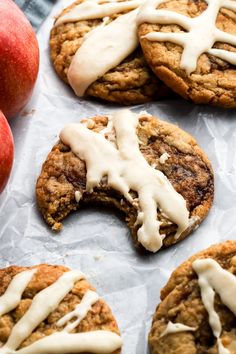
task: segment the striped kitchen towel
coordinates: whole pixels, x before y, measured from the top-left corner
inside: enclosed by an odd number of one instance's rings
[[[18,5],[28,18],[35,30],[37,31],[45,18],[46,18],[53,6],[57,0],[15,0],[15,3]]]

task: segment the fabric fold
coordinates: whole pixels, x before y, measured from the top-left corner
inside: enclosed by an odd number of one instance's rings
[[[44,20],[50,12],[53,6],[56,2],[56,0],[39,0],[41,1],[35,0],[15,0],[15,2],[21,9],[25,14],[29,20],[36,31],[38,30]]]

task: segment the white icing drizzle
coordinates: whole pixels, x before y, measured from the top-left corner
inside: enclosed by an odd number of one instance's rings
[[[219,354],[230,354],[229,350],[224,347],[221,341],[220,337],[222,330],[220,319],[214,308],[214,302],[215,292],[220,295],[221,300],[234,314],[236,317],[236,301],[233,294],[236,294],[236,277],[232,274],[221,267],[215,260],[211,259],[199,259],[193,262],[192,266],[194,270],[198,276],[198,281],[201,291],[201,295],[202,301],[208,313],[209,317],[209,323],[212,329],[213,333],[217,340],[217,343]]]
[[[115,14],[135,9],[140,6],[143,2],[143,0],[116,1],[112,2],[105,3],[101,3],[101,1],[92,0],[87,0],[77,5],[63,15],[59,17],[55,23],[55,26],[62,25],[60,24],[71,22],[75,22],[83,20],[98,19],[102,19],[105,17],[109,17]]]
[[[196,331],[197,328],[184,325],[185,324],[177,323],[173,323],[170,321],[169,321],[166,328],[165,329],[162,333],[160,337],[160,338],[169,334],[181,332],[188,331]]]
[[[208,53],[216,56],[236,66],[236,53],[220,49],[215,49],[211,47],[217,42],[221,42],[236,45],[236,36],[219,30],[216,26],[216,22],[217,16],[221,8],[226,8],[236,12],[236,5],[235,1],[229,0],[205,0],[208,5],[207,9],[198,16],[194,18],[191,18],[173,11],[162,9],[157,9],[159,5],[166,2],[166,0],[148,0],[140,9],[137,19],[138,23],[156,23],[164,25],[171,24],[176,24],[184,28],[188,32],[175,33],[153,32],[148,33],[144,37],[151,41],[170,42],[175,43],[183,47],[183,50],[180,65],[189,75],[196,70],[197,65],[197,61],[200,55],[204,53]]]
[[[21,300],[22,295],[26,287],[32,278],[36,271],[35,269],[31,269],[33,270],[24,271],[17,274],[13,279],[9,285],[6,291],[0,298],[0,316],[1,316],[9,312],[17,307]]]
[[[111,354],[116,350],[121,347],[122,343],[120,336],[113,332],[103,330],[99,331],[95,331],[69,334],[70,333],[62,332],[56,333],[45,337],[35,342],[29,346],[17,351],[17,354],[61,354],[82,353],[89,352],[87,353],[106,354]],[[10,354],[12,352],[7,352]]]
[[[77,281],[85,277],[80,271],[70,271],[64,273],[58,280],[48,287],[38,293],[33,299],[29,309],[13,328],[11,333],[7,341],[0,349],[0,354],[12,354],[16,353],[25,354],[53,354],[82,353],[87,352],[99,354],[102,353],[111,353],[122,346],[121,338],[115,333],[108,331],[94,331],[83,333],[66,333],[73,330],[91,309],[91,307],[99,298],[97,294],[89,290],[86,292],[80,304],[71,312],[59,320],[60,326],[68,323],[72,318],[77,317],[77,320],[67,325],[62,332],[57,332],[45,337],[22,349],[16,350],[26,338],[28,338],[35,328],[48,317],[51,312],[55,310],[63,299],[72,289]],[[21,296],[36,270],[18,273],[11,282],[5,294],[0,298],[0,302],[5,297],[7,305],[4,311],[9,308],[12,310],[17,307],[21,299]],[[14,288],[17,294],[17,300],[13,290]]]
[[[75,310],[70,312],[60,319],[57,323],[58,326],[62,326],[66,324],[67,322],[68,324],[64,329],[64,331],[70,332],[71,331],[78,326],[81,321],[85,318],[89,310],[91,310],[93,304],[95,304],[99,299],[99,297],[97,293],[93,291],[89,290],[85,293],[85,294],[80,303],[76,306]],[[77,317],[77,318],[78,319],[71,323],[68,323],[72,318]]]
[[[73,58],[67,73],[68,81],[75,92],[79,97],[83,96],[87,88],[95,81],[111,69],[118,65],[129,55],[135,50],[138,45],[138,40],[136,22],[137,9],[119,17],[107,25],[95,28],[85,39]]]
[[[71,124],[66,126],[62,131],[60,135],[61,140],[72,149],[73,152],[80,158],[85,161],[87,170],[87,183],[86,188],[88,192],[92,192],[94,187],[99,185],[103,177],[107,177],[109,186],[119,191],[132,205],[134,201],[129,192],[132,190],[137,192],[138,196],[138,214],[136,223],[141,225],[137,232],[139,242],[147,249],[154,252],[161,248],[163,236],[159,234],[160,223],[157,219],[157,209],[166,214],[171,221],[179,226],[176,235],[177,239],[181,234],[189,225],[189,213],[186,207],[186,202],[181,195],[177,193],[167,178],[162,172],[151,167],[147,162],[140,151],[136,128],[139,122],[139,116],[128,110],[117,111],[113,116],[113,124],[116,134],[116,142],[117,148],[103,137],[101,134],[91,131],[81,124]]]

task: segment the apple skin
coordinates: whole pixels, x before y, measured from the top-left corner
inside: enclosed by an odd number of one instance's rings
[[[14,153],[14,143],[12,134],[7,120],[1,111],[0,112],[0,195],[3,190],[9,178],[13,163]]]
[[[0,108],[6,117],[10,118],[16,115],[26,104],[31,96],[38,72],[39,64],[39,49],[36,36],[31,25],[23,13],[12,0],[0,0]]]

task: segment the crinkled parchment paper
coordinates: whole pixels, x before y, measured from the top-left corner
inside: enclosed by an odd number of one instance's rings
[[[71,1],[59,1],[38,34],[41,51],[41,67],[39,79],[33,98],[22,114],[11,122],[15,140],[15,164],[9,184],[0,198],[0,266],[3,267],[14,264],[21,265],[31,265],[40,263],[63,264],[73,268],[78,268],[85,272],[90,280],[111,307],[117,319],[124,342],[122,354],[148,354],[147,335],[150,328],[152,315],[159,300],[160,290],[166,282],[171,272],[183,261],[192,254],[220,241],[236,238],[236,110],[225,110],[204,106],[196,106],[183,100],[167,101],[132,107],[134,111],[145,110],[177,125],[186,130],[196,138],[211,160],[215,173],[215,186],[216,190],[214,204],[207,218],[199,228],[187,239],[175,246],[155,254],[139,255],[133,246],[129,232],[120,215],[112,210],[88,208],[73,214],[65,220],[64,229],[58,234],[53,233],[45,224],[37,209],[35,199],[35,183],[43,162],[55,142],[62,127],[69,122],[78,122],[81,118],[94,116],[99,113],[108,113],[120,107],[76,98],[72,92],[56,75],[50,63],[48,43],[49,33],[54,17],[64,7]]]

